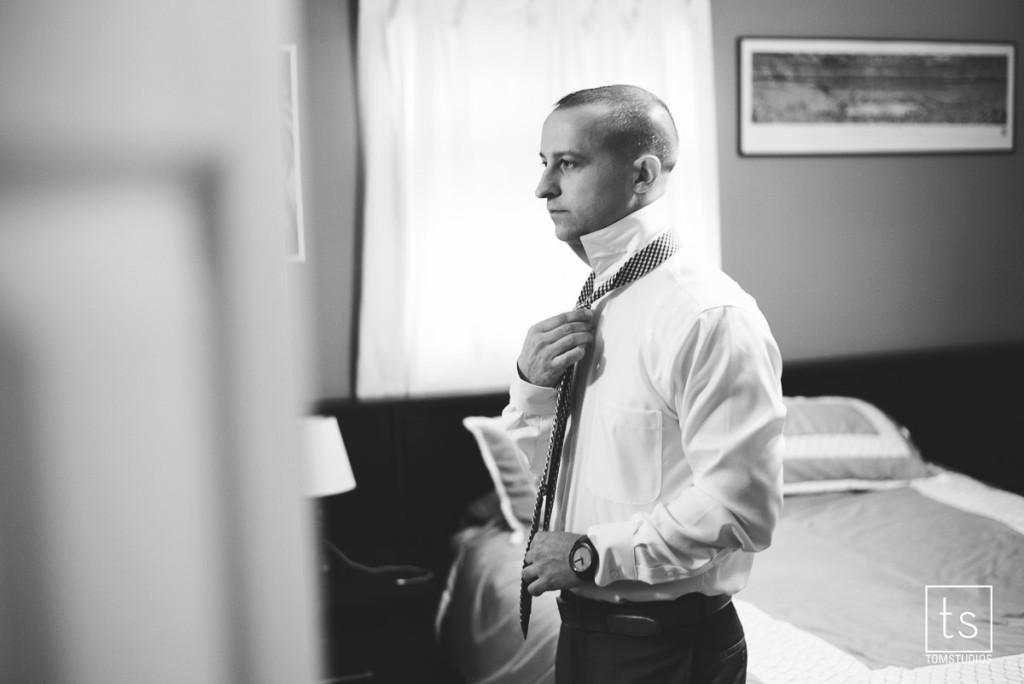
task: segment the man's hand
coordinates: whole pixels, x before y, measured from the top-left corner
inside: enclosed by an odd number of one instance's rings
[[[591,309],[579,309],[554,316],[536,324],[529,329],[518,362],[519,372],[524,379],[532,384],[547,387],[554,387],[566,369],[583,358],[586,345],[593,341],[596,315]]]
[[[569,556],[574,542],[582,535],[566,532],[540,531],[536,533],[530,548],[525,557],[527,565],[523,568],[522,577],[527,584],[528,592],[535,597],[547,591],[565,589],[583,585],[584,581],[579,578],[572,569]]]

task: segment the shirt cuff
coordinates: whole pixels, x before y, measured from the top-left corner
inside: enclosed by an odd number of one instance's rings
[[[633,521],[591,525],[586,534],[598,552],[599,564],[594,580],[598,586],[606,586],[617,581],[638,579],[633,551],[633,538],[635,525]]]
[[[517,377],[512,382],[510,388],[510,403],[524,413],[538,415],[547,415],[555,413],[557,392],[556,388],[545,387],[534,385]]]

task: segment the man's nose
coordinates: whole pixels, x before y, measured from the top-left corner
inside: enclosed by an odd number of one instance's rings
[[[546,199],[557,196],[561,193],[553,176],[553,173],[551,169],[546,168],[542,174],[535,192],[535,197]]]

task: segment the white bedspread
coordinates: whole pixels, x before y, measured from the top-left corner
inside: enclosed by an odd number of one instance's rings
[[[518,595],[522,547],[510,541],[510,533],[497,520],[487,525],[462,531],[456,541],[457,557],[451,569],[437,621],[438,639],[469,684],[512,684],[553,682],[554,657],[559,624],[553,593],[535,599],[529,640],[524,642],[518,625]],[[871,666],[823,638],[772,615],[747,597],[744,591],[735,601],[748,638],[750,682],[765,684],[801,683],[826,684],[834,683],[905,684],[961,683],[1024,684],[1024,637],[1019,645],[1020,653],[974,662],[951,662],[913,667]],[[997,521],[1022,535],[1019,547],[1024,549],[1024,498],[988,487],[967,476],[946,472],[914,483],[911,488],[933,501]],[[1024,619],[1023,613],[1008,626],[994,626],[1016,636]]]

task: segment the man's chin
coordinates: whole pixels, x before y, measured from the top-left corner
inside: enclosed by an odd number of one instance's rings
[[[568,243],[579,243],[580,239],[579,231],[572,226],[568,226],[563,223],[558,221],[554,221],[555,235],[558,240]]]

